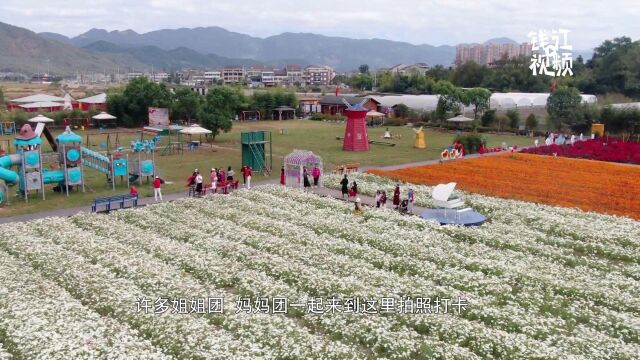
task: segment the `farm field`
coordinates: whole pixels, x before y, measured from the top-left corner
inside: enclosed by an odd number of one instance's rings
[[[452,143],[455,135],[453,133],[426,131],[427,149],[413,149],[414,133],[411,128],[401,127],[390,127],[391,132],[402,135],[401,139],[394,139],[395,147],[372,145],[371,151],[365,153],[343,152],[341,141],[336,140],[336,136],[343,136],[345,125],[306,120],[286,121],[237,122],[229,133],[223,133],[216,138],[214,149],[205,146],[195,151],[186,151],[182,154],[163,156],[156,154],[157,167],[161,176],[170,183],[163,186],[163,194],[186,191],[186,179],[195,168],[199,169],[207,174],[212,167],[224,167],[231,166],[237,171],[241,168],[240,131],[265,130],[272,131],[273,143],[273,167],[276,171],[270,177],[262,176],[254,176],[254,182],[277,178],[285,156],[295,149],[311,150],[322,157],[327,171],[331,171],[335,165],[353,162],[358,162],[363,165],[381,166],[434,159],[439,158],[441,150]],[[89,169],[85,172],[88,187],[86,193],[72,193],[69,198],[62,194],[51,191],[52,185],[47,186],[46,200],[33,196],[27,203],[13,196],[10,206],[0,206],[0,217],[71,207],[89,206],[93,198],[115,194],[111,189],[107,186],[104,174]],[[84,138],[83,145],[93,150],[100,151],[104,149],[99,144],[107,144],[107,136],[95,130],[73,130]],[[526,145],[533,141],[529,138],[518,136],[486,134],[490,146],[497,146],[505,142],[509,144]],[[120,129],[119,145],[128,148],[131,140],[140,139],[140,132]],[[152,186],[144,182],[138,189],[141,196],[153,196]],[[381,140],[385,128],[374,128],[369,130],[371,139]],[[123,186],[118,182],[115,195],[128,192],[125,181]],[[43,141],[43,151],[51,151],[47,141]],[[111,147],[116,147],[113,134],[110,138]],[[169,141],[163,137],[159,149]],[[4,136],[0,139],[13,139],[13,136]],[[151,135],[145,135],[144,139],[151,140]],[[188,137],[184,137],[182,141],[188,141]]]
[[[638,275],[640,255],[640,223],[630,219],[466,193],[465,200],[490,219],[483,226],[474,228],[439,226],[416,217],[403,216],[391,210],[366,210],[362,216],[351,214],[352,204],[295,190],[268,186],[200,199],[186,199],[103,215],[79,214],[69,218],[54,218],[0,225],[0,358],[23,358],[256,359],[336,359],[371,358],[416,359],[545,358],[634,359],[640,351],[639,304],[635,300],[640,290]],[[356,177],[364,194],[396,184],[393,180],[365,174]],[[278,314],[270,301],[276,298],[288,299],[288,312]],[[419,203],[425,205],[430,187],[416,186]],[[200,307],[198,299],[218,299],[217,306]],[[325,180],[329,187],[337,186],[337,175]],[[450,304],[455,300],[468,304],[458,309]],[[361,307],[354,307],[353,298],[363,299]],[[443,299],[452,301],[445,311]]]
[[[492,156],[419,167],[406,168],[390,171],[371,169],[371,173],[417,184],[436,185],[441,183],[456,182],[461,190],[488,195],[567,207],[576,207],[586,211],[594,211],[640,219],[640,167],[599,161],[517,153]]]

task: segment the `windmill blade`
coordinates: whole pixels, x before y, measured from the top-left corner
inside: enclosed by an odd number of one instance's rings
[[[344,98],[341,98],[342,102],[348,107],[346,108],[351,108],[352,105]]]

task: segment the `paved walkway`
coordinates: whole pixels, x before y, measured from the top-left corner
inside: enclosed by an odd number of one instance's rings
[[[0,217],[0,224],[14,222],[22,222],[40,218],[53,217],[65,217],[74,215],[83,212],[89,212],[92,206],[90,205],[79,207],[55,209],[55,210],[32,213],[7,217]],[[443,162],[439,159],[425,161],[408,163],[398,165],[386,166],[369,166],[361,167],[360,171],[376,168],[390,171],[410,167],[423,166],[437,164]],[[314,193],[323,196],[330,196],[338,199],[342,198],[340,191],[325,188],[315,189]],[[171,201],[186,197],[189,194],[185,191],[163,195],[163,201]],[[480,154],[472,154],[459,159],[447,161],[457,161],[485,156],[490,156],[505,153],[503,152]],[[147,197],[145,198],[140,198],[138,202],[138,206],[144,206],[156,203],[153,197]],[[275,184],[279,184],[279,178],[272,179],[253,183],[254,188],[261,185]],[[367,196],[359,195],[363,204],[375,207],[375,199]],[[420,214],[425,209],[414,206],[414,213]],[[386,204],[388,208],[392,207],[391,197]],[[350,201],[355,201],[352,197]]]
[[[351,202],[355,202],[355,198],[343,199],[341,191],[327,188],[320,188],[312,190],[312,192],[321,196],[332,197],[339,200],[347,201]],[[361,200],[361,204],[375,208],[376,205],[374,197],[359,194],[358,196]],[[413,214],[421,214],[426,208],[414,206],[413,210]],[[386,206],[389,210],[394,208],[392,201],[392,193],[390,198],[388,196]]]

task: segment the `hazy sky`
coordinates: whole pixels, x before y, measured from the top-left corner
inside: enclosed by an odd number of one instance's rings
[[[357,38],[382,38],[409,42],[415,44],[452,45],[464,42],[481,42],[493,37],[509,37],[517,41],[526,41],[528,31],[563,28],[571,30],[568,41],[576,49],[592,48],[607,39],[622,35],[630,36],[635,40],[640,39],[640,0],[566,0],[552,1],[488,0],[464,1],[446,0],[424,1],[394,0],[343,1],[331,0],[314,1],[296,0],[106,0],[0,0],[0,21],[27,28],[37,32],[50,31],[73,37],[94,27],[112,30],[132,30],[144,32],[165,28],[220,26],[230,30],[260,37],[265,37],[285,32],[308,32]]]

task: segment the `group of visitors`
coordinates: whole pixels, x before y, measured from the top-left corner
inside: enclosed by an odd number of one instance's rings
[[[321,169],[317,166],[313,167],[310,174],[306,166],[303,168],[302,179],[304,190],[307,191],[312,188],[318,188],[320,183],[320,178],[322,174]],[[285,168],[286,167],[282,166],[280,176],[280,184],[285,187],[286,184],[286,179]]]
[[[408,190],[406,199],[401,201],[401,192],[399,184],[396,184],[393,195],[392,203],[395,209],[412,213],[416,197],[414,190],[410,187]],[[342,199],[346,196],[349,198],[355,197],[355,208],[354,212],[362,212],[363,209],[360,198],[358,196],[358,186],[355,180],[352,182],[350,188],[348,177],[346,173],[340,183],[341,187]],[[386,208],[387,196],[386,191],[377,189],[375,197],[376,208]]]
[[[341,185],[341,190],[343,200],[345,197],[345,194],[348,198],[352,197],[356,197],[358,193],[358,186],[355,180],[351,183],[351,186],[349,186],[349,182],[346,173],[340,183]]]
[[[584,136],[582,132],[578,137],[574,134],[569,135],[568,133],[559,133],[547,132],[545,135],[545,145],[549,146],[553,144],[558,145],[574,145],[578,141],[584,141]],[[539,140],[537,138],[534,142],[535,147],[539,146]],[[591,139],[595,139],[595,134],[591,134]]]

